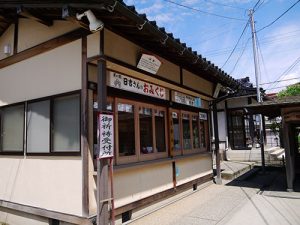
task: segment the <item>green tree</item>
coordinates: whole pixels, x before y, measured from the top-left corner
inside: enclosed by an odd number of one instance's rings
[[[280,99],[281,98],[289,96],[293,96],[300,95],[300,83],[299,83],[292,85],[288,86],[285,90],[280,91],[277,95]]]

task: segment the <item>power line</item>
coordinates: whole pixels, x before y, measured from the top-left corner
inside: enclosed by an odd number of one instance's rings
[[[268,88],[264,90],[272,90],[282,88],[286,88],[288,86],[279,86],[281,87]],[[291,83],[291,85],[292,85],[292,84]]]
[[[267,76],[267,77],[269,81],[269,76],[266,68],[264,59],[260,45],[260,42],[257,35],[257,45],[258,51],[261,57],[263,65],[264,71]]]
[[[282,79],[280,78],[284,76],[292,70],[300,61],[300,57],[299,57],[284,71],[275,81]],[[268,86],[271,87],[272,87],[272,83],[271,85]],[[276,84],[275,85],[276,87]]]
[[[233,53],[236,49],[236,48],[245,32],[247,27],[248,27],[249,23],[249,20],[248,20],[239,38],[236,44],[232,50],[230,54],[225,62],[222,66],[221,68],[222,68],[226,65],[228,61],[231,57]]]
[[[214,16],[228,19],[242,21],[246,21],[245,19],[230,17],[226,16],[213,13],[212,13],[205,11],[195,8],[185,5],[169,0],[162,0],[164,1],[175,5],[189,9],[195,11],[205,14]]]
[[[260,2],[260,0],[256,3],[256,5],[253,7],[253,12],[255,12],[258,11],[259,8],[266,2],[264,0],[260,4],[259,3]],[[258,4],[259,4],[259,5]],[[257,6],[257,7],[256,7]]]
[[[203,0],[205,1],[213,4],[222,6],[227,7],[238,9],[244,10],[248,10],[245,8],[239,7],[226,4],[222,3],[219,3],[214,1],[208,0]]]
[[[272,82],[262,83],[259,85],[263,85],[270,84],[283,82],[293,80],[300,79],[300,77],[295,77],[297,78],[293,78],[281,80],[274,81]]]
[[[249,38],[244,46],[243,50],[242,51],[235,64],[233,68],[229,74],[232,74],[236,68],[236,67],[239,62],[239,61],[243,55],[246,48],[250,40],[250,38]]]
[[[260,29],[255,33],[257,33],[272,25],[277,21],[283,16],[297,4],[300,2],[300,0],[299,0],[296,2],[291,6],[283,13],[273,21],[269,24]]]
[[[253,9],[253,11],[257,10],[255,8],[257,7],[260,2],[260,0],[258,0],[254,6]]]

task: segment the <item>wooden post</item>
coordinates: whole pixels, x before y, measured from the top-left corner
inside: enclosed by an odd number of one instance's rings
[[[87,37],[85,36],[83,37],[82,38],[82,78],[81,101],[81,138],[82,160],[82,182],[83,194],[82,198],[83,210],[83,215],[88,216],[89,216],[89,173],[88,169],[89,165],[89,154],[88,131],[88,94],[87,85],[88,81],[87,74]]]
[[[113,157],[111,157],[110,160],[110,182],[111,186],[110,184],[111,190],[111,215],[110,213],[111,217],[111,225],[115,225],[115,215],[114,198],[114,186],[113,179],[114,181],[113,170]]]
[[[294,175],[294,167],[292,151],[291,143],[290,142],[292,134],[291,135],[289,124],[285,122],[284,116],[283,119],[282,125],[283,129],[283,138],[285,151],[286,169],[287,188],[287,191],[293,191]]]
[[[97,225],[105,225],[109,224],[109,220],[108,201],[107,202],[108,196],[108,167],[109,163],[107,158],[102,159],[97,159]],[[106,73],[106,62],[102,60],[98,60],[98,86],[97,90],[98,98],[97,100],[98,104],[98,112],[106,111],[107,96]],[[100,56],[104,54],[104,30],[100,30]],[[100,145],[98,142],[98,148]]]
[[[219,146],[219,141],[218,126],[217,109],[217,103],[213,102],[213,115],[214,129],[215,145],[216,163],[216,171],[217,173],[216,184],[222,184],[221,173],[220,157]]]

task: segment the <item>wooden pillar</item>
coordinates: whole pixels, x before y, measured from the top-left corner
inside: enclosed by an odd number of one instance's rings
[[[214,128],[214,132],[215,142],[214,140],[215,145],[216,163],[216,171],[217,173],[216,184],[222,184],[221,173],[220,157],[219,146],[219,141],[218,124],[217,109],[217,105],[214,101],[213,106],[213,118]]]
[[[89,170],[88,172],[89,165],[88,160],[89,162],[89,154],[88,131],[88,92],[87,85],[88,81],[87,76],[87,37],[85,36],[83,37],[82,38],[82,76],[81,99],[81,141],[82,163],[82,190],[83,196],[82,194],[83,215],[85,216],[89,216]]]
[[[282,126],[283,128],[283,134],[285,153],[285,161],[287,184],[287,190],[289,191],[293,191],[294,175],[294,170],[293,157],[290,139],[291,135],[291,131],[288,123],[285,122],[283,118]]]
[[[108,179],[108,159],[97,159],[97,225],[105,225],[109,224],[108,197],[109,196],[108,189],[109,184]],[[106,73],[106,62],[102,60],[98,60],[98,86],[97,90],[98,98],[97,100],[98,104],[98,112],[106,111],[107,96]],[[104,30],[100,30],[100,56],[104,56]],[[99,147],[99,142],[98,145]]]
[[[229,117],[230,115],[228,111],[228,107],[227,100],[225,100],[224,103],[225,116],[226,124],[226,147],[228,150],[231,146],[230,147],[229,134]],[[227,154],[226,156],[226,161],[227,159]]]
[[[18,52],[18,47],[19,31],[19,20],[17,17],[15,20],[14,35],[14,40],[13,53],[15,56]]]

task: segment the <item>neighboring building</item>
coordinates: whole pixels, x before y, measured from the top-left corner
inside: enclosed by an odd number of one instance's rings
[[[258,115],[253,114],[247,110],[247,106],[254,103],[257,103],[256,90],[250,82],[249,77],[238,80],[244,88],[236,93],[218,96],[220,99],[224,99],[217,104],[218,112],[219,136],[220,142],[220,150],[224,160],[248,161],[261,162],[260,136]],[[280,159],[275,157],[280,153],[276,147],[280,146],[276,144],[281,142],[278,134],[276,137],[275,134],[271,131],[269,123],[270,123],[267,119],[263,117],[263,121],[265,146],[265,156],[267,164],[280,162]],[[276,152],[276,155],[271,155]]]
[[[282,120],[283,139],[285,158],[286,177],[287,181],[287,187],[288,191],[293,191],[295,182],[299,183],[300,179],[300,113],[300,95],[296,96],[290,96],[286,97],[278,98],[260,103],[253,104],[249,106],[249,110],[254,113],[260,113],[263,115],[268,116],[273,118],[281,116]]]
[[[140,15],[131,7],[126,6],[123,2],[110,0],[96,1],[89,0],[59,3],[44,1],[40,3],[24,1],[8,1],[0,6],[0,141],[0,223],[6,223],[10,225],[71,224],[90,224],[97,211],[95,160],[97,156],[97,115],[100,108],[114,115],[115,126],[114,177],[113,176],[116,214],[118,218],[128,219],[131,213],[144,206],[189,188],[195,188],[200,184],[212,179],[212,164],[210,148],[210,125],[209,102],[214,99],[213,95],[218,84],[233,90],[241,89],[241,84],[169,34],[146,19],[145,15]],[[103,25],[96,18],[103,20],[105,29],[92,34],[87,30],[88,20],[84,16],[80,22],[74,15],[86,12],[88,19],[99,26]]]

